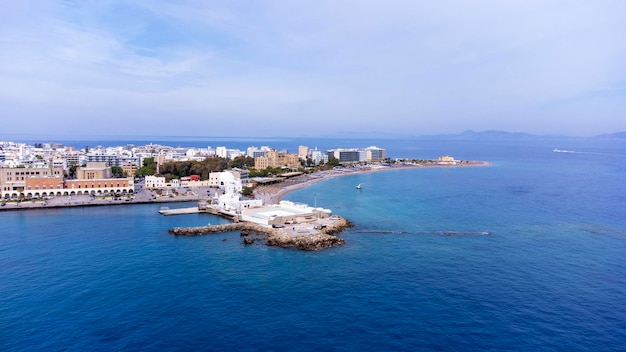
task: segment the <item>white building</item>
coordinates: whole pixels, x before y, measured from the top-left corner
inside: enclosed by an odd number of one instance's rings
[[[145,187],[149,189],[162,188],[166,187],[165,178],[166,177],[158,176],[145,176]]]
[[[319,165],[320,163],[324,163],[324,164],[328,162],[328,156],[327,154],[322,152],[322,151],[316,148],[310,151],[311,158],[313,161],[315,165]]]
[[[222,186],[224,190],[224,194],[218,197],[218,204],[221,209],[232,212],[240,213],[242,209],[262,206],[262,200],[252,199],[254,200],[241,200],[240,193],[242,190],[242,186],[241,179],[235,178],[232,172],[225,171],[220,174],[218,181]]]

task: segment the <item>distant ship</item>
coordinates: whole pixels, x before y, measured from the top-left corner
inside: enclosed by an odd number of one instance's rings
[[[359,183],[356,187],[356,189],[361,189],[363,184],[364,183]]]
[[[554,152],[567,153],[573,153],[573,151],[565,150],[563,150],[556,148],[552,151]]]

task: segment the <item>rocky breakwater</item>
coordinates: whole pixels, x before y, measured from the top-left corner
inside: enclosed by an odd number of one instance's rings
[[[351,222],[341,217],[336,217],[333,222],[320,228],[314,233],[301,234],[282,228],[274,228],[253,223],[245,222],[232,223],[219,225],[210,225],[198,227],[178,227],[167,231],[171,234],[178,236],[191,236],[213,234],[225,232],[240,231],[244,237],[243,243],[250,244],[256,240],[247,235],[254,234],[267,236],[265,244],[269,246],[276,246],[286,248],[294,248],[302,250],[315,250],[344,244],[346,241],[336,236],[345,229],[353,226]]]

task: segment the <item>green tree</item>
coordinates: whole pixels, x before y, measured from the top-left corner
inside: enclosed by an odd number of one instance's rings
[[[247,156],[238,156],[233,159],[229,161],[229,167],[232,168],[237,168],[244,169],[248,167],[253,167],[254,165],[254,158]]]
[[[76,164],[72,163],[69,168],[69,173],[68,175],[70,179],[74,179],[76,177],[76,173],[78,166]]]
[[[279,167],[268,167],[265,169],[260,170],[254,169],[250,170],[249,175],[251,177],[264,177],[281,174],[283,172],[281,168]]]
[[[156,171],[156,163],[153,158],[145,158],[143,162],[143,165],[140,169],[136,171],[135,175],[140,176],[155,175]]]
[[[112,174],[114,178],[122,178],[126,176],[122,168],[118,166],[112,166],[111,168]]]
[[[340,164],[338,159],[334,157],[331,157],[326,164],[327,168],[329,168],[329,169],[339,165]]]
[[[253,189],[252,187],[248,187],[244,186],[241,191],[242,195],[247,197],[252,195],[253,193]]]
[[[211,172],[220,172],[225,170],[229,164],[227,159],[217,157],[213,158],[207,158],[202,161],[193,161],[167,162],[160,166],[160,174],[167,175],[172,178],[178,178],[193,175],[199,175],[201,179],[205,180],[208,179]]]

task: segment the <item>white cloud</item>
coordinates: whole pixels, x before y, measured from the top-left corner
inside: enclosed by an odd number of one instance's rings
[[[71,6],[35,2],[10,4],[0,17],[6,25],[0,33],[0,102],[10,116],[26,114],[37,120],[55,116],[67,122],[82,121],[85,116],[113,116],[146,125],[157,117],[164,121],[184,116],[198,124],[209,124],[216,129],[220,117],[239,119],[260,133],[289,133],[270,129],[268,125],[293,126],[294,132],[316,120],[319,125],[383,130],[414,127],[422,133],[456,131],[477,126],[554,133],[575,115],[580,135],[595,129],[622,129],[623,104],[619,104],[626,75],[623,59],[626,45],[621,38],[626,26],[620,18],[626,11],[626,4],[616,1],[574,3],[562,1],[488,1],[464,2],[364,1],[325,1],[117,2],[65,2]],[[605,97],[593,93],[609,89],[615,93]],[[589,107],[601,106],[602,116],[593,113]],[[193,133],[180,125],[178,134]],[[11,126],[15,133],[23,127]]]

